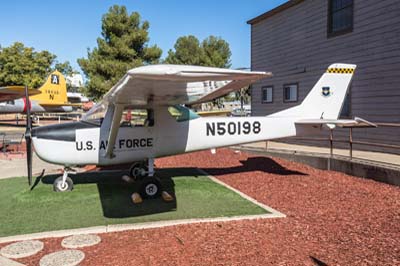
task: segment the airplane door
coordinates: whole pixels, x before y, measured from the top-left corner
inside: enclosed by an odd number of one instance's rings
[[[162,106],[154,110],[155,118],[155,126],[156,132],[154,133],[157,137],[157,141],[155,147],[155,151],[158,156],[163,156],[183,153],[187,147],[188,137],[189,121],[182,121],[178,122],[177,115],[179,115],[174,107],[169,106]]]

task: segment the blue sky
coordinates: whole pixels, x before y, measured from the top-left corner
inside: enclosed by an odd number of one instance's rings
[[[48,50],[57,55],[59,61],[68,60],[75,69],[80,70],[76,60],[87,55],[87,48],[92,48],[96,46],[96,39],[100,36],[101,28],[101,16],[114,4],[125,5],[129,12],[137,11],[141,14],[142,18],[150,22],[150,44],[156,44],[163,49],[163,58],[173,46],[178,37],[191,34],[196,36],[201,40],[210,35],[220,36],[229,42],[232,53],[232,68],[250,67],[250,26],[246,24],[246,21],[265,12],[285,2],[285,0],[212,0],[191,1],[187,0],[127,0],[123,1],[97,0],[41,1],[29,1],[13,0],[11,1],[3,1],[1,5],[2,13],[0,17],[0,45],[4,47],[19,41],[38,50]]]

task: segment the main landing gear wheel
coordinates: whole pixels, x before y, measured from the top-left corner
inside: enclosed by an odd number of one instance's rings
[[[161,183],[159,179],[154,177],[146,177],[140,185],[140,194],[143,198],[152,199],[156,198],[160,196],[162,191]]]
[[[72,191],[73,187],[73,182],[71,178],[67,177],[64,183],[63,180],[63,176],[61,176],[56,179],[55,180],[53,184],[53,190],[56,192],[61,192]]]
[[[134,164],[131,167],[129,171],[130,177],[132,177],[136,182],[136,180],[140,180],[147,176],[148,168],[145,162],[138,162]]]

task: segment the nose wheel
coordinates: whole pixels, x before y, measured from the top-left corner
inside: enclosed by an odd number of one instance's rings
[[[69,176],[68,178],[68,174],[75,174],[75,171],[74,173],[73,169],[66,167],[64,170],[63,175],[55,179],[54,183],[53,184],[53,190],[56,192],[63,192],[72,191],[73,189],[73,181]]]
[[[72,191],[73,189],[73,182],[71,178],[67,177],[64,183],[63,181],[63,177],[61,176],[56,179],[55,180],[53,184],[53,190],[56,192],[63,192]]]

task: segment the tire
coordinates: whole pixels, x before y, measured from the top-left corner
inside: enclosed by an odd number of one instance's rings
[[[130,177],[132,177],[135,181],[143,179],[146,175],[147,169],[144,162],[138,162],[134,164],[133,164],[130,169],[129,172]]]
[[[56,192],[63,192],[72,191],[73,189],[73,182],[71,178],[67,177],[64,188],[62,185],[62,176],[61,176],[56,179],[55,180],[53,184],[53,190]]]
[[[140,184],[140,194],[143,198],[152,199],[156,198],[160,196],[162,191],[161,182],[156,178],[149,178],[151,177],[147,178]]]

